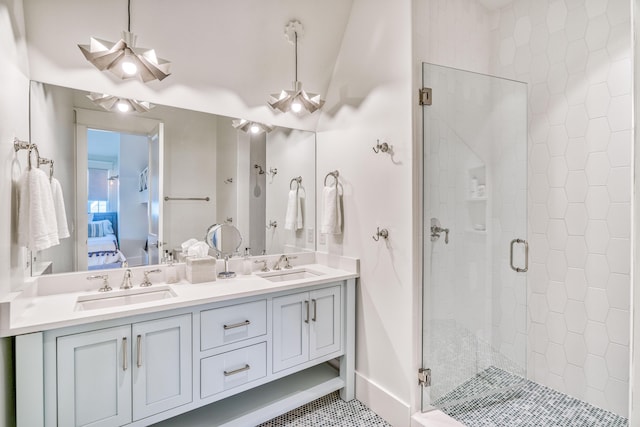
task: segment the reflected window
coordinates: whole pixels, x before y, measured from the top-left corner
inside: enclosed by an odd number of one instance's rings
[[[109,182],[108,177],[109,169],[92,168],[88,168],[88,204],[87,208],[89,213],[105,212],[109,212]]]

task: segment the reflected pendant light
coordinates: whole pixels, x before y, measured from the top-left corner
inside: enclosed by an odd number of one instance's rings
[[[264,132],[268,133],[273,130],[273,126],[257,122],[253,122],[245,119],[236,119],[232,121],[232,126],[237,129],[241,130],[247,133],[255,134],[259,134]]]
[[[141,113],[147,112],[151,109],[155,107],[155,105],[148,102],[114,96],[106,94],[92,92],[87,96],[92,102],[108,111],[126,113],[134,111]]]
[[[135,47],[137,36],[131,32],[131,0],[128,0],[128,24],[127,31],[122,31],[122,39],[115,43],[91,37],[89,45],[78,45],[87,60],[93,64],[96,68],[102,71],[107,70],[121,79],[131,79],[136,78],[146,82],[154,80],[162,80],[169,75],[170,62],[157,57],[154,49],[140,48]]]
[[[296,114],[301,114],[305,112],[312,113],[316,111],[322,107],[325,101],[320,98],[320,95],[306,92],[302,88],[302,84],[298,79],[298,63],[297,59],[298,45],[298,40],[303,34],[303,29],[302,24],[298,21],[290,21],[285,28],[285,35],[289,41],[295,45],[295,80],[293,84],[293,90],[283,90],[278,94],[272,94],[268,103],[273,109],[285,112],[292,112]]]

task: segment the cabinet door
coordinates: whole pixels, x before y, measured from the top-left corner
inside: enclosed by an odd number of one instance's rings
[[[311,360],[340,350],[341,346],[341,286],[322,289],[310,292],[310,326],[309,336],[310,354],[309,356]]]
[[[308,292],[284,296],[273,299],[273,371],[277,372],[304,362],[309,359],[309,338],[308,333],[309,311],[309,305]]]
[[[131,422],[131,346],[130,325],[65,336],[57,338],[57,364],[58,426],[83,426],[102,427],[119,426]]]
[[[133,385],[133,420],[135,421],[176,407],[191,402],[192,398],[192,361],[191,314],[138,323],[132,325]]]

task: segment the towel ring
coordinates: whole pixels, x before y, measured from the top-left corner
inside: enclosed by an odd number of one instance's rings
[[[297,188],[300,188],[302,180],[302,178],[303,177],[299,176],[291,179],[290,184],[290,190],[292,190],[295,188],[292,188],[293,183],[296,182],[297,184]]]
[[[337,170],[330,172],[325,176],[324,182],[324,186],[327,186],[327,179],[331,176],[334,178],[335,182],[334,184],[337,186],[338,185],[338,181],[339,171]]]

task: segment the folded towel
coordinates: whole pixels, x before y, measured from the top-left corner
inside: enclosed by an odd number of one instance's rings
[[[66,212],[64,202],[63,194],[61,186],[59,182],[56,178],[51,178],[51,187],[54,206],[57,224],[58,239],[67,238],[71,235],[70,234],[68,229]]]
[[[37,167],[25,172],[19,182],[18,235],[18,243],[32,251],[40,251],[59,244],[58,230],[52,193],[52,188],[47,175]]]
[[[187,254],[188,248],[196,243],[198,243],[198,240],[194,238],[191,238],[181,244],[182,253]]]
[[[325,186],[322,192],[323,212],[321,220],[320,233],[327,234],[341,234],[342,219],[341,215],[340,196],[336,185]]]
[[[288,196],[288,200],[286,213],[285,218],[285,223],[284,227],[288,230],[298,230],[303,228],[302,202],[301,193],[297,187],[295,190],[290,190]]]

